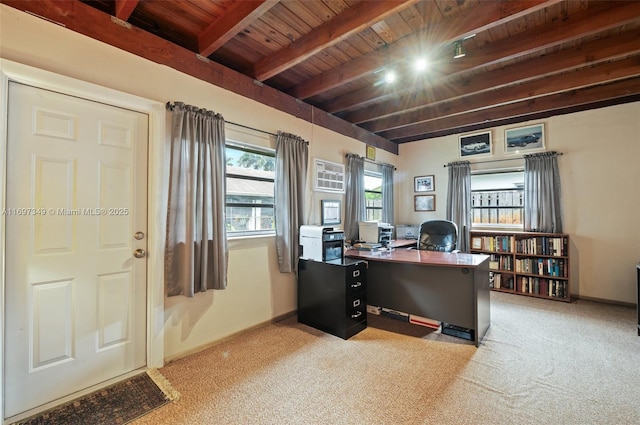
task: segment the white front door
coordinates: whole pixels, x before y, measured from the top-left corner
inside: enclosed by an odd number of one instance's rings
[[[13,416],[146,366],[146,258],[133,256],[136,250],[146,250],[148,115],[10,81],[8,101],[7,171],[6,196],[6,239],[5,404],[4,417]]]

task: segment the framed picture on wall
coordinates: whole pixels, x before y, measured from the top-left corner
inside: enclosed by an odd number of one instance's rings
[[[473,156],[487,155],[491,155],[493,151],[491,131],[483,132],[459,136],[459,152],[460,156],[465,158]]]
[[[540,123],[535,125],[513,128],[505,130],[505,153],[522,153],[523,151],[538,150],[545,150],[544,124]]]
[[[435,211],[436,206],[435,201],[435,195],[414,195],[414,207],[415,211]]]
[[[341,200],[321,200],[321,217],[322,225],[341,224]]]
[[[425,176],[420,176],[414,177],[414,192],[425,192],[434,191],[435,189],[434,175],[429,175]]]

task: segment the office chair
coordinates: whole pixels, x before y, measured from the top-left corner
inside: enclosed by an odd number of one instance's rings
[[[418,249],[423,250],[446,252],[453,252],[456,248],[458,233],[457,225],[454,222],[446,220],[432,220],[421,223],[420,227],[418,245]]]

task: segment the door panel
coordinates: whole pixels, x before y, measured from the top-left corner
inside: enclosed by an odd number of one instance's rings
[[[7,154],[6,281],[5,416],[10,417],[143,367],[146,363],[146,258],[134,258],[133,250],[146,248],[146,239],[134,239],[135,232],[147,233],[147,167],[148,115],[12,82],[9,86],[9,116]]]

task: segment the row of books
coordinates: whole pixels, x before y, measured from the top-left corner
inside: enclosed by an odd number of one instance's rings
[[[498,270],[509,271],[513,270],[513,256],[509,255],[490,254],[490,259],[489,266],[490,270]]]
[[[568,244],[567,238],[561,237],[553,237],[541,236],[539,237],[534,237],[516,240],[515,247],[517,253],[536,255],[567,256]]]
[[[518,291],[524,293],[543,295],[556,298],[566,298],[569,296],[568,291],[568,282],[559,280],[534,277],[528,277],[524,276],[518,278]]]
[[[509,191],[498,191],[476,192],[472,192],[472,207],[483,206],[523,206],[524,202],[523,191],[519,190],[511,190]]]
[[[497,288],[514,289],[514,280],[512,275],[497,273],[490,272],[490,288]]]
[[[486,251],[499,252],[512,252],[512,248],[514,240],[514,236],[504,235],[506,236],[498,235],[496,236],[473,236],[472,241],[472,249],[477,249]]]
[[[563,259],[549,258],[526,258],[522,259],[516,259],[515,266],[515,272],[520,273],[535,274],[539,275],[559,277],[567,277],[567,271],[565,266],[565,262]]]

